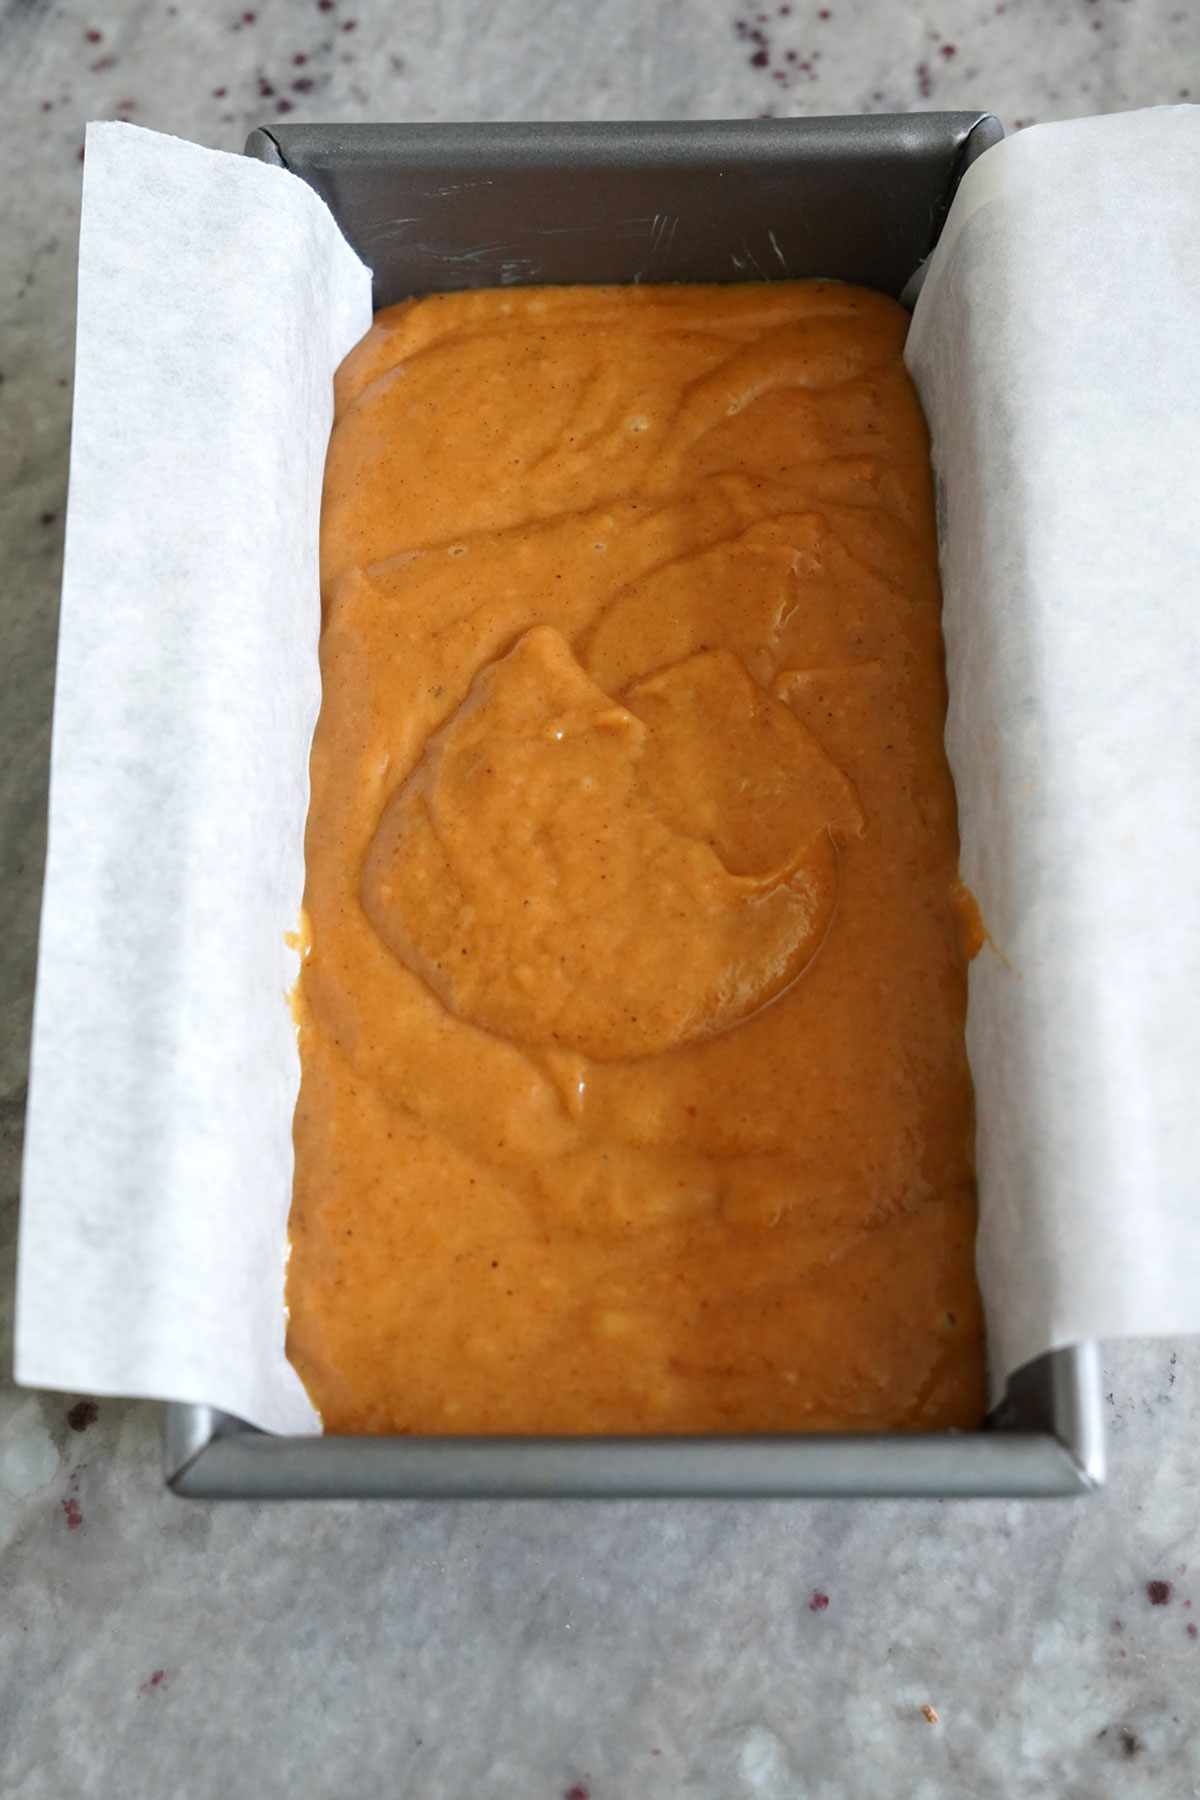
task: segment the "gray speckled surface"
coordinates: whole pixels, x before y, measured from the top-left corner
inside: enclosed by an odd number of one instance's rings
[[[1113,1474],[1108,1492],[1086,1502],[221,1506],[179,1503],[161,1491],[157,1410],[107,1401],[82,1432],[68,1424],[69,1397],[0,1391],[0,1791],[27,1799],[383,1795],[618,1800],[852,1799],[876,1793],[934,1800],[1200,1795],[1200,1347],[1127,1345],[1108,1357]],[[4,1248],[0,1292],[8,1309],[41,861],[57,590],[68,448],[74,256],[83,119],[117,115],[232,150],[270,118],[669,117],[985,105],[1017,123],[1200,95],[1200,12],[1185,0],[954,0],[907,10],[868,0],[744,9],[710,0],[414,0],[400,8],[338,0],[252,0],[248,10],[115,0],[94,9],[12,0],[0,6],[0,1119]]]

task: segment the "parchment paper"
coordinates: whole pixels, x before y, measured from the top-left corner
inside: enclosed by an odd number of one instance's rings
[[[907,352],[932,427],[940,506],[950,707],[947,742],[959,796],[963,868],[995,943],[971,967],[968,1045],[977,1089],[981,1276],[988,1316],[993,1387],[1029,1356],[1082,1338],[1184,1333],[1200,1329],[1200,109],[1177,107],[1035,127],[987,152],[965,176],[917,306]]]
[[[308,750],[319,700],[317,555],[320,494],[336,364],[371,323],[370,278],[311,189],[283,170],[118,124],[90,125],[86,141],[72,455],[52,756],[49,849],[42,919],[21,1218],[16,1375],[25,1384],[206,1402],[278,1431],[315,1431],[320,1425],[283,1353],[283,1271],[298,1060],[286,997],[297,967],[283,940],[301,912]]]
[[[115,124],[88,130],[74,433],[52,769],[51,830],[42,926],[20,1244],[16,1375],[30,1385],[203,1401],[280,1432],[319,1428],[283,1352],[283,1272],[297,1060],[285,996],[296,971],[283,939],[300,912],[308,747],[318,702],[317,517],[334,367],[370,322],[370,281],[311,190],[281,171]],[[964,867],[995,942],[973,964],[968,1039],[979,1097],[982,1270],[996,1392],[1010,1369],[1046,1348],[1094,1335],[1190,1331],[1200,1326],[1200,929],[1200,115],[1167,110],[1035,128],[987,153],[965,178],[917,308],[908,354],[933,427],[942,521],[952,761],[959,791]]]

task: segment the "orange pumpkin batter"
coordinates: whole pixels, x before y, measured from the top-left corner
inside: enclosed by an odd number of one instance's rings
[[[972,1097],[963,1041],[966,953],[956,900],[957,816],[942,744],[945,703],[928,440],[901,354],[908,319],[898,305],[866,290],[816,282],[716,287],[531,289],[438,295],[387,309],[340,370],[322,521],[322,709],[313,749],[305,902],[309,945],[298,995],[302,1068],[289,1272],[289,1353],[330,1431],[461,1433],[778,1432],[975,1426],[983,1410],[982,1328],[973,1265]]]

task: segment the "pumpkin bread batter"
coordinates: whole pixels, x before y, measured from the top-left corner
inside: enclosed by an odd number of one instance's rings
[[[461,1433],[772,1432],[970,1427],[984,1410],[982,1330],[973,1265],[972,1097],[963,1039],[967,948],[956,895],[957,815],[942,743],[945,701],[926,428],[901,358],[907,317],[895,303],[860,288],[812,282],[715,287],[534,289],[443,294],[386,309],[340,370],[322,521],[323,704],[312,753],[304,964],[297,1000],[302,1064],[288,1290],[290,1355],[330,1431]]]

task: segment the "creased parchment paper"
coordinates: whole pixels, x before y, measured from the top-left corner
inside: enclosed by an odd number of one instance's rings
[[[309,742],[318,702],[317,512],[335,365],[370,322],[369,279],[310,190],[278,169],[108,124],[89,131],[81,260],[77,388],[52,774],[51,833],[42,930],[22,1218],[17,1373],[28,1384],[209,1402],[274,1431],[318,1428],[283,1352],[283,1270],[297,1059],[284,995],[296,971],[283,939],[299,915]],[[932,423],[942,513],[952,759],[960,796],[964,869],[995,941],[972,965],[969,1039],[980,1113],[981,1255],[995,1391],[1012,1368],[1048,1347],[1095,1335],[1191,1331],[1200,1319],[1200,507],[1200,115],[1168,109],[1036,128],[992,150],[967,174],[919,302],[908,353]]]
[[[1038,126],[990,150],[965,175],[916,309],[907,352],[932,428],[939,501],[950,705],[947,740],[960,803],[962,866],[994,941],[971,966],[968,1046],[977,1090],[981,1277],[988,1318],[993,1391],[1026,1358],[1085,1337],[1186,1333],[1200,1329],[1200,109],[1180,107]]]
[[[316,1431],[320,1425],[284,1355],[283,1271],[298,1060],[286,997],[297,970],[284,938],[300,917],[309,746],[319,700],[318,511],[336,365],[371,323],[370,279],[312,190],[284,170],[118,124],[91,125],[86,142],[71,473],[52,755],[49,848],[41,929],[19,1256],[16,1378],[31,1385],[207,1402],[275,1431]]]

